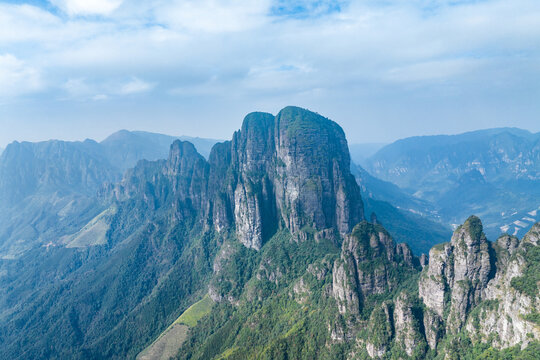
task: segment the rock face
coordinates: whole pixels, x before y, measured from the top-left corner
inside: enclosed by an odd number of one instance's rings
[[[276,116],[265,113],[251,113],[245,117],[241,130],[234,134],[232,141],[216,144],[210,154],[208,163],[189,143],[177,141],[173,144],[167,162],[142,162],[133,170],[129,172],[120,186],[115,190],[117,198],[137,196],[149,206],[155,208],[169,201],[175,202],[179,213],[191,208],[201,215],[200,219],[219,232],[234,227],[237,238],[247,247],[259,250],[263,244],[277,229],[285,227],[295,234],[307,229],[317,232],[335,228],[341,235],[350,232],[355,224],[363,219],[363,206],[358,185],[350,172],[350,159],[344,133],[337,124],[317,114],[295,107],[286,107]]]
[[[428,268],[419,284],[419,293],[427,307],[434,311],[438,316],[447,320],[447,331],[452,332],[458,332],[463,325],[469,310],[479,302],[489,280],[493,277],[492,264],[495,260],[491,247],[482,231],[482,224],[477,217],[472,216],[461,226],[455,231],[450,243],[442,244],[435,247],[430,251],[430,262]],[[449,308],[449,314],[444,313]]]
[[[337,124],[317,114],[295,107],[287,107],[274,116],[264,113],[253,113],[246,116],[241,130],[235,133],[232,141],[214,149],[209,157],[212,165],[229,161],[229,166],[216,169],[216,179],[227,179],[225,186],[216,186],[219,197],[225,199],[215,210],[221,215],[214,220],[214,225],[218,230],[223,222],[235,222],[237,238],[249,248],[259,249],[265,240],[279,227],[285,227],[295,234],[307,226],[319,231],[333,227],[343,234],[348,233],[356,223],[363,219],[363,208],[358,186],[350,172],[350,159],[344,134]],[[224,219],[223,214],[232,214],[234,219]],[[224,209],[227,205],[232,208]],[[229,156],[223,152],[230,152]]]
[[[486,241],[479,218],[471,217],[456,230],[450,243],[437,245],[430,252],[429,265],[425,268],[419,282],[419,294],[427,309],[424,315],[424,326],[429,347],[435,349],[444,333],[454,334],[465,328],[472,337],[479,341],[486,341],[490,336],[493,340],[492,344],[499,347],[507,347],[520,343],[525,345],[533,339],[540,338],[538,328],[530,321],[526,320],[528,315],[535,313],[540,301],[539,296],[527,296],[513,287],[515,279],[520,277],[527,266],[526,254],[537,251],[538,224],[534,226],[520,243],[514,236],[502,235],[494,245]]]
[[[418,316],[419,311],[415,308],[409,296],[405,293],[401,293],[395,301],[395,307],[393,319],[395,324],[396,340],[400,347],[405,351],[408,356],[412,356],[414,354],[424,354],[426,346],[426,341],[422,332],[422,325]]]
[[[355,227],[350,235],[345,236],[342,246],[340,258],[335,261],[333,269],[333,295],[338,305],[338,309],[341,314],[349,314],[358,315],[362,308],[363,300],[372,295],[390,292],[395,289],[401,280],[408,275],[419,270],[418,260],[414,258],[406,244],[395,244],[393,240],[382,226],[363,222]]]
[[[469,332],[475,336],[478,341],[486,341],[495,334],[494,344],[499,347],[507,347],[519,344],[525,346],[531,341],[540,339],[540,329],[538,325],[538,320],[534,320],[540,306],[540,293],[538,289],[538,281],[540,277],[538,270],[539,251],[538,244],[540,237],[540,223],[536,223],[520,243],[516,242],[517,238],[506,235],[500,237],[497,241],[498,264],[500,268],[493,279],[488,285],[485,291],[485,303],[476,310],[468,320],[466,327]],[[536,287],[527,288],[521,285],[528,280],[532,284],[535,280],[536,275]]]

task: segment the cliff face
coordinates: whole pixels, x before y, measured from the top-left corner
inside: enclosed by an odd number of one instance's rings
[[[353,226],[363,219],[363,208],[359,188],[350,172],[350,159],[344,133],[337,124],[321,116],[300,108],[289,107],[284,109],[276,116],[264,113],[254,113],[247,115],[240,130],[234,134],[232,141],[215,145],[207,162],[195,150],[191,144],[176,141],[171,148],[171,155],[166,163],[142,162],[133,170],[129,172],[116,192],[119,199],[122,195],[143,197],[148,206],[154,208],[169,201],[176,201],[178,212],[187,207],[193,207],[201,220],[219,232],[232,228],[240,242],[249,248],[259,250],[265,241],[280,228],[286,228],[299,236],[305,230],[317,232],[332,228],[343,235],[351,231]],[[189,198],[190,204],[184,203]]]
[[[197,153],[191,144],[178,141],[174,143],[168,160],[159,162],[141,162],[115,190],[119,199],[133,199],[153,210],[172,209],[170,218],[177,222],[191,220],[205,231],[212,229],[225,240],[213,262],[213,276],[209,284],[209,296],[218,303],[229,303],[240,309],[247,303],[264,299],[270,287],[274,292],[290,283],[289,294],[300,304],[309,304],[315,294],[320,294],[335,312],[326,319],[330,343],[350,343],[356,338],[351,355],[362,353],[377,359],[390,351],[413,357],[423,357],[429,348],[443,352],[454,337],[464,333],[471,339],[484,342],[496,332],[499,337],[491,345],[502,348],[521,343],[526,344],[539,337],[530,317],[538,303],[537,298],[512,289],[514,278],[522,276],[526,264],[525,251],[538,245],[534,234],[522,241],[510,236],[502,236],[495,245],[487,241],[480,220],[473,216],[455,231],[449,243],[437,245],[430,252],[429,261],[416,259],[407,244],[396,244],[383,226],[364,221],[359,189],[350,173],[347,146],[342,130],[334,123],[316,114],[297,108],[285,108],[276,116],[264,113],[254,113],[247,115],[242,126],[230,141],[215,145],[207,161]],[[323,251],[318,255],[312,255],[308,263],[296,263],[297,252],[288,247],[302,246],[308,238],[314,240],[313,251]],[[232,234],[243,246],[229,239]],[[323,289],[317,289],[316,283],[326,284]]]
[[[419,293],[425,304],[439,316],[448,320],[446,329],[450,332],[458,332],[463,325],[468,311],[480,301],[486,286],[493,274],[492,269],[494,261],[493,255],[490,245],[482,232],[482,225],[477,217],[471,217],[454,232],[450,243],[437,245],[430,252],[430,259],[428,268],[419,284]]]
[[[434,350],[443,334],[456,334],[464,329],[476,341],[486,341],[490,338],[494,346],[501,347],[513,346],[519,343],[526,345],[531,341],[540,338],[538,328],[533,321],[540,298],[538,293],[525,293],[516,289],[516,284],[526,268],[533,265],[528,264],[527,254],[535,254],[538,250],[538,223],[520,242],[514,237],[506,235],[500,237],[495,244],[487,242],[482,231],[482,225],[477,217],[471,217],[454,232],[451,242],[434,247],[430,252],[429,265],[424,270],[419,282],[419,294],[427,309],[424,319],[424,325],[429,346]],[[534,283],[530,273],[526,278]]]
[[[363,222],[355,227],[350,235],[346,235],[342,245],[340,258],[335,261],[333,269],[333,295],[337,302],[339,313],[359,314],[365,298],[372,295],[390,292],[397,288],[399,282],[418,270],[419,264],[418,260],[413,258],[411,251],[406,244],[396,244],[390,236],[381,226]]]
[[[540,252],[538,247],[540,239],[540,223],[537,223],[525,236],[522,241],[518,243],[516,238],[506,235],[499,238],[495,245],[497,251],[499,268],[495,276],[485,289],[484,295],[485,303],[477,309],[467,321],[466,328],[478,341],[486,341],[496,333],[493,341],[497,347],[508,347],[520,344],[524,346],[531,341],[540,339],[540,329],[538,325],[538,310],[540,306],[540,293],[538,289],[538,283],[540,279],[539,268]]]
[[[343,131],[334,122],[308,111],[290,106],[275,116],[263,113],[250,113],[231,141],[215,144],[207,162],[189,142],[175,141],[166,160],[140,161],[118,184],[101,189],[102,204],[111,208],[84,222],[66,244],[76,244],[77,250],[58,246],[45,250],[44,276],[32,266],[21,277],[15,261],[0,269],[0,297],[4,316],[0,316],[1,337],[6,346],[0,347],[0,358],[34,357],[131,358],[146,344],[150,344],[187,308],[207,293],[214,302],[209,314],[190,329],[178,357],[187,359],[230,358],[360,359],[373,358],[463,358],[469,351],[492,347],[527,346],[540,339],[538,325],[540,257],[539,249],[540,225],[536,225],[522,241],[504,234],[494,244],[487,241],[478,218],[472,217],[456,230],[450,242],[433,247],[428,257],[416,258],[407,244],[397,244],[374,216],[371,223],[364,221],[360,192],[349,170],[349,156]],[[18,303],[29,303],[20,312]],[[39,279],[45,286],[26,280]],[[35,323],[35,314],[40,314],[40,323]],[[75,337],[57,337],[59,332]],[[79,207],[79,214],[90,213]]]
[[[343,130],[335,123],[314,113],[296,107],[286,107],[276,117],[263,113],[253,113],[246,116],[241,130],[235,133],[231,142],[224,146],[216,147],[209,160],[219,167],[219,159],[230,160],[228,169],[222,166],[215,171],[228,181],[217,190],[228,200],[224,203],[217,201],[214,223],[217,229],[222,228],[223,214],[232,214],[237,236],[243,244],[250,248],[259,249],[265,240],[279,227],[285,227],[295,234],[307,226],[317,231],[334,228],[343,234],[349,232],[356,223],[363,219],[363,208],[358,186],[350,172],[350,159]],[[222,208],[226,203],[231,207],[228,211]],[[222,153],[230,150],[230,157]]]

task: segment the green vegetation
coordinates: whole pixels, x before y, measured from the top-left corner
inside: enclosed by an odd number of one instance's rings
[[[510,285],[517,290],[533,299],[537,297],[539,293],[538,283],[540,282],[540,246],[535,246],[529,243],[524,243],[524,251],[523,256],[525,260],[525,267],[522,276],[513,278]]]
[[[201,318],[209,314],[213,305],[213,302],[207,294],[202,299],[191,306],[173,323],[176,324],[184,324],[190,327],[194,327]]]
[[[529,321],[538,325],[540,325],[540,312],[539,312],[536,310],[531,313],[524,316],[525,321]]]
[[[521,350],[521,344],[508,348],[500,350],[495,348],[489,343],[475,342],[474,344],[468,336],[462,332],[449,337],[441,344],[439,353],[427,357],[428,359],[445,360],[447,359],[452,360],[537,360],[540,353],[540,342],[532,342],[523,350]]]
[[[466,221],[463,226],[468,227],[470,233],[472,238],[475,239],[479,239],[484,236],[483,233],[483,226],[481,221],[477,216],[471,215]]]

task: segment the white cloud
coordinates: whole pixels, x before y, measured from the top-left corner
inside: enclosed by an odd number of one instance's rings
[[[384,77],[386,80],[400,82],[419,82],[442,81],[458,76],[464,75],[476,69],[482,65],[483,61],[475,59],[448,59],[446,60],[421,62],[390,69]]]
[[[0,96],[5,97],[13,97],[38,91],[43,88],[43,83],[40,74],[38,70],[28,65],[11,54],[6,54],[4,55],[0,55]]]
[[[155,84],[146,82],[142,80],[137,78],[133,78],[132,80],[124,84],[120,87],[119,93],[123,95],[126,95],[146,92],[152,90],[155,86]]]
[[[211,33],[240,31],[262,26],[267,22],[266,17],[270,7],[271,2],[267,0],[179,0],[156,9],[156,14],[157,20],[173,28],[182,30],[207,32]]]
[[[114,11],[122,4],[123,0],[50,0],[51,3],[56,6],[66,13],[71,16],[84,15],[110,15]]]
[[[54,0],[68,16],[31,5],[0,5],[0,50],[14,55],[27,71],[35,70],[34,78],[46,77],[51,99],[61,98],[54,90],[65,90],[70,99],[98,100],[107,97],[107,107],[123,95],[141,94],[139,104],[150,107],[156,102],[153,96],[143,96],[152,90],[164,94],[162,102],[173,101],[209,102],[209,109],[229,106],[248,111],[256,105],[268,110],[270,103],[294,103],[301,95],[308,106],[313,94],[319,94],[315,104],[323,103],[319,98],[335,99],[335,108],[356,108],[359,113],[365,108],[382,105],[382,109],[372,110],[373,114],[390,113],[392,97],[405,99],[420,88],[434,90],[427,95],[436,97],[437,87],[449,83],[469,94],[489,94],[495,81],[508,90],[512,86],[530,96],[537,92],[540,78],[540,2],[536,0],[502,0],[459,2],[447,0],[352,1],[338,11],[330,11],[326,1],[299,0],[294,2],[313,12],[313,16],[294,16],[294,5],[281,13],[271,10],[278,0],[215,0],[81,1]],[[19,89],[15,94],[28,93]]]

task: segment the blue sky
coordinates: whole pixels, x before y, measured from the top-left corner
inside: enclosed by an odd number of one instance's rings
[[[252,111],[276,112],[286,105],[304,106],[329,117],[343,126],[350,142],[388,142],[407,136],[458,132],[490,127],[513,126],[540,132],[540,0],[496,0],[488,1],[428,0],[297,1],[273,0],[146,0],[34,0],[30,1],[0,1],[0,148],[14,140],[26,140],[102,138],[119,129],[136,129],[179,135],[227,138],[239,127],[245,114]]]

